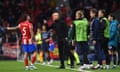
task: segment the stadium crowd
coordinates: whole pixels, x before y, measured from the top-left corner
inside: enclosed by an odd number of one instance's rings
[[[8,31],[6,32],[12,35],[8,35],[4,38],[6,34],[6,33],[3,28],[9,27],[13,27],[17,26],[23,17],[23,13],[24,15],[26,13],[30,15],[32,24],[33,24],[35,37],[36,44],[38,49],[39,57],[40,57],[39,62],[40,62],[44,64],[47,60],[50,65],[53,61],[53,52],[55,45],[58,45],[59,52],[60,62],[61,63],[60,68],[65,69],[64,60],[65,57],[68,61],[68,65],[70,65],[73,69],[76,62],[77,65],[83,65],[80,67],[80,71],[86,68],[98,69],[99,68],[105,69],[109,69],[111,61],[113,61],[113,66],[110,68],[115,68],[117,64],[120,64],[120,45],[120,27],[119,22],[115,17],[115,16],[114,12],[118,10],[120,6],[119,0],[69,0],[69,4],[70,10],[68,11],[67,7],[64,3],[66,0],[63,0],[63,3],[59,6],[55,5],[57,0],[5,0],[1,0],[0,3],[0,31],[1,29],[0,36],[0,43],[1,41],[0,47],[2,47],[2,42],[1,38],[7,40],[2,40],[9,42],[13,41],[16,36],[14,35],[17,34],[19,37],[20,35],[14,32],[14,31],[10,33]],[[91,64],[94,62],[97,61],[98,63],[95,67]],[[0,48],[1,54],[2,52],[2,48]]]

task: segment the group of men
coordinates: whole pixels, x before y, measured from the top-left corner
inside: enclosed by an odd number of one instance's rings
[[[73,50],[75,50],[79,56],[81,67],[80,65],[80,70],[82,70],[86,68],[95,68],[93,69],[101,68],[108,69],[111,61],[115,62],[114,63],[114,67],[116,67],[116,55],[118,44],[118,22],[113,14],[109,14],[107,19],[105,16],[105,10],[102,9],[97,12],[97,10],[95,9],[91,9],[90,12],[90,22],[84,15],[84,11],[82,10],[77,10],[75,14],[75,20],[73,20],[71,25],[72,25],[70,30],[72,31],[70,35],[69,33],[70,33],[68,28],[64,20],[61,19],[61,17],[60,12],[56,11],[52,13],[52,17],[53,23],[50,28],[50,29],[54,29],[54,30],[56,34],[56,40],[58,45],[60,61],[60,69],[64,69],[65,67],[64,60],[65,62],[65,56],[69,57],[70,59],[71,68],[74,68],[74,61]],[[19,28],[22,34],[22,46],[24,53],[24,60],[25,68],[26,70],[33,69],[37,69],[34,65],[36,58],[37,53],[35,45],[33,42],[34,35],[32,23],[30,21],[31,18],[30,17],[27,13],[26,15],[25,13],[23,21],[21,21],[17,27],[9,27],[6,29],[11,30]],[[32,53],[32,57],[30,66],[29,67],[28,60],[28,54],[31,53]],[[99,63],[95,66],[93,66],[92,62],[96,61]],[[92,53],[94,53],[94,56],[88,56]],[[71,36],[68,36],[69,35]],[[72,38],[69,38],[70,37]]]
[[[73,39],[72,43],[76,42],[76,50],[79,56],[80,56],[80,60],[82,65],[80,68],[80,70],[82,70],[86,68],[98,69],[99,68],[104,69],[115,68],[117,63],[117,62],[116,58],[117,60],[116,54],[118,47],[118,24],[119,24],[117,20],[116,20],[114,15],[113,14],[109,14],[107,19],[107,17],[105,17],[106,13],[105,15],[105,10],[103,9],[98,10],[98,13],[97,10],[93,8],[93,9],[90,10],[90,21],[86,20],[88,19],[84,17],[84,12],[81,10],[76,11],[76,17],[74,21],[73,22]],[[96,61],[99,63],[95,66],[93,66],[93,62],[94,62]],[[110,67],[110,64],[113,60],[113,65],[114,66]],[[93,54],[95,55],[92,55]]]

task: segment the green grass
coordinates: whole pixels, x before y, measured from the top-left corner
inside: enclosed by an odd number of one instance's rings
[[[55,62],[51,65],[41,65],[37,63],[36,65],[38,68],[38,70],[31,70],[33,71],[29,70],[31,71],[25,71],[24,67],[24,63],[23,62],[11,61],[0,61],[0,72],[79,72],[78,69],[78,67],[75,67],[75,69],[70,69],[69,65],[68,67],[67,65],[67,69],[61,69],[63,70],[57,69],[57,65],[58,67],[59,65],[58,61]],[[84,71],[87,72],[87,71],[94,72],[120,72],[120,67],[118,67],[114,69],[104,70],[90,70]]]

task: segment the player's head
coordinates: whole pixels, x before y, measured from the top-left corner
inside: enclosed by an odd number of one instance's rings
[[[75,14],[75,18],[78,19],[85,17],[84,16],[84,12],[81,10],[77,10]]]
[[[96,17],[97,13],[97,10],[94,8],[90,10],[90,17],[92,18]]]
[[[39,28],[37,28],[37,32],[41,33],[39,32],[41,32],[41,29]]]
[[[56,11],[55,10],[52,14],[52,17],[53,21],[60,19],[60,12]]]
[[[31,19],[29,15],[30,14],[24,14],[23,16],[23,20],[26,21],[26,20],[28,21],[32,20]]]
[[[113,14],[109,14],[108,16],[108,20],[111,21],[115,19],[115,16]]]
[[[47,30],[46,25],[42,25],[42,31],[46,31]]]
[[[100,9],[98,12],[98,17],[100,18],[105,16],[105,10],[104,9]]]

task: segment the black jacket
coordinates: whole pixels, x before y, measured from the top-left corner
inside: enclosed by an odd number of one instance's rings
[[[62,39],[67,37],[67,35],[68,31],[67,26],[64,20],[60,19],[58,20],[57,20],[54,22],[50,28],[53,28],[54,29],[56,33],[57,39]]]
[[[105,23],[104,25],[103,21],[99,21],[99,19],[98,18],[94,18],[92,24],[93,22],[92,27],[93,36],[92,36],[94,41],[95,40],[103,39],[104,35]]]

